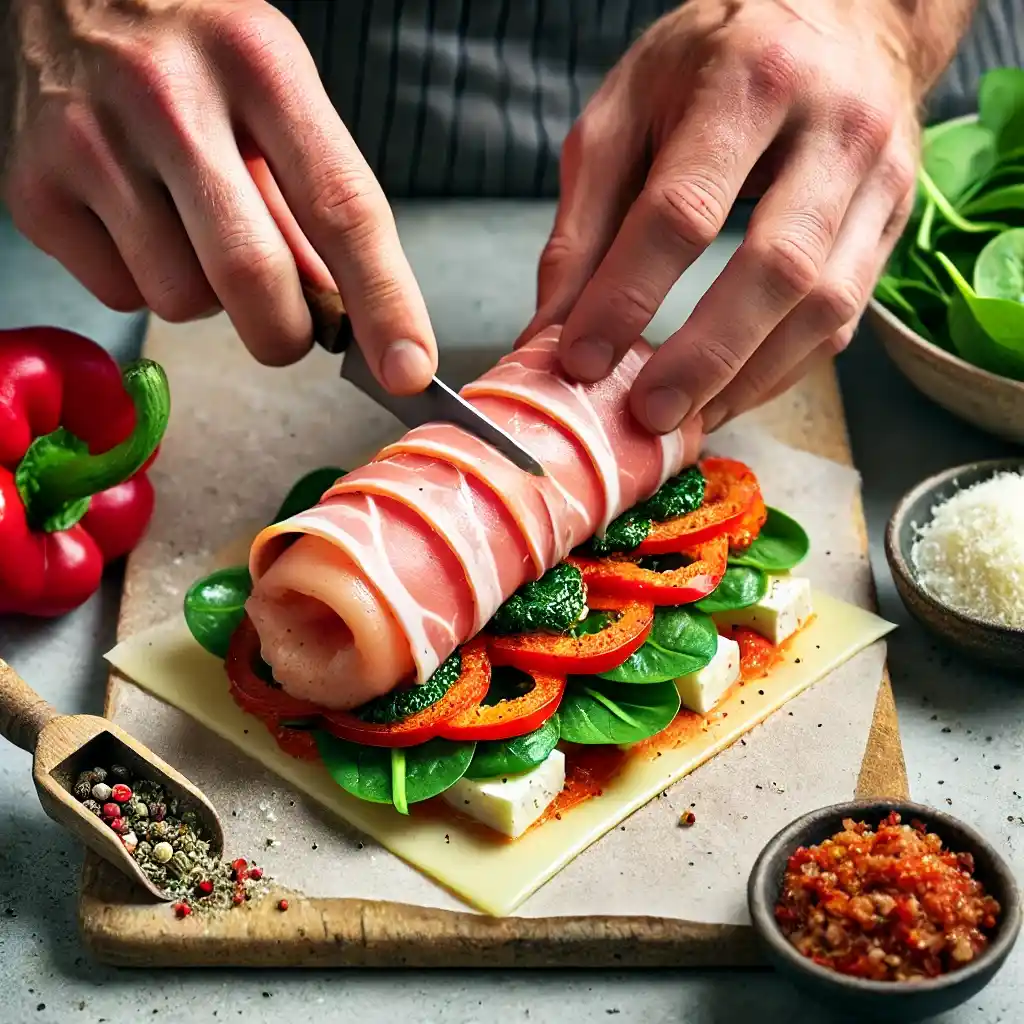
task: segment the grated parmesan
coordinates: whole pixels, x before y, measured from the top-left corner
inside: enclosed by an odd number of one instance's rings
[[[932,519],[918,530],[911,552],[911,559],[923,587],[936,598],[957,611],[1013,628],[1024,628],[1024,475],[1006,471],[960,491],[931,510]]]

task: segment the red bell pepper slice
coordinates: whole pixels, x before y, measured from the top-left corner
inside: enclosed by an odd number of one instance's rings
[[[441,724],[439,736],[458,741],[485,741],[509,739],[535,731],[556,712],[565,690],[566,680],[564,676],[530,669],[527,673],[535,683],[530,690],[518,697],[489,705],[481,703],[466,709]]]
[[[754,472],[743,463],[736,460],[714,457],[703,460],[699,465],[706,479],[705,500],[701,507],[690,513],[668,520],[654,523],[648,536],[630,555],[648,555],[681,552],[728,532],[740,523],[749,508],[760,496],[760,487]]]
[[[767,508],[762,496],[759,492],[745,513],[727,528],[730,551],[741,552],[748,548],[759,535],[767,517]]]
[[[153,490],[144,472],[157,450],[169,417],[169,389],[164,371],[150,360],[140,360],[122,371],[108,353],[88,339],[54,327],[0,331],[0,553],[0,613],[13,612],[39,616],[58,616],[84,602],[98,587],[104,566],[134,548],[148,524],[153,508]]]
[[[447,734],[444,730],[451,719],[466,709],[474,707],[482,701],[490,686],[491,668],[483,638],[477,637],[460,648],[462,667],[459,678],[439,701],[414,715],[392,723],[380,724],[364,721],[351,712],[328,712],[322,714],[324,729],[339,738],[369,746],[388,747],[410,747]]]
[[[567,560],[580,569],[589,592],[608,594],[647,601],[658,606],[680,605],[694,602],[708,595],[717,587],[726,569],[728,553],[728,537],[720,536],[679,554],[691,560],[678,568],[662,571],[641,567],[635,552],[628,555],[616,555],[600,559],[571,557]]]
[[[532,633],[488,638],[488,647],[493,665],[511,665],[527,672],[535,671],[565,675],[571,674],[582,675],[604,672],[621,664],[644,643],[654,622],[654,606],[649,602],[594,594],[588,597],[589,608],[594,611],[606,611],[616,613],[614,620],[598,633],[580,635]]]

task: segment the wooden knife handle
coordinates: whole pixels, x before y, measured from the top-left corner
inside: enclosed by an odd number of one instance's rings
[[[46,724],[59,715],[58,711],[31,688],[10,665],[0,659],[0,734],[26,751],[34,753],[39,736]]]

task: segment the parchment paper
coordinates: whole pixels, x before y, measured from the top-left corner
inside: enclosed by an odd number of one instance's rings
[[[645,914],[711,923],[745,923],[745,880],[757,851],[782,824],[806,810],[852,796],[868,736],[884,661],[884,645],[878,642],[787,705],[767,721],[599,841],[519,908],[520,916]],[[178,712],[129,685],[121,686],[114,719],[184,772],[212,798],[223,816],[228,849],[254,853],[279,882],[316,897],[360,897],[466,911],[466,905],[368,839],[288,788],[282,781]],[[817,587],[853,604],[871,607],[872,584],[856,512],[859,481],[857,472],[757,436],[740,421],[711,440],[710,450],[746,460],[759,475],[768,501],[798,518],[812,536],[812,553],[801,570]],[[679,815],[689,807],[696,813],[697,823],[690,829],[678,828]]]

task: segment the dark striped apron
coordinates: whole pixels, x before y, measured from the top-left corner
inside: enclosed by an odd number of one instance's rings
[[[566,133],[603,77],[631,43],[658,16],[678,6],[678,0],[275,0],[275,4],[296,24],[312,53],[330,96],[390,196],[554,196],[557,191],[559,150]],[[971,110],[980,75],[994,66],[1024,65],[1024,0],[981,0],[972,28],[929,102],[929,118],[941,119]]]

